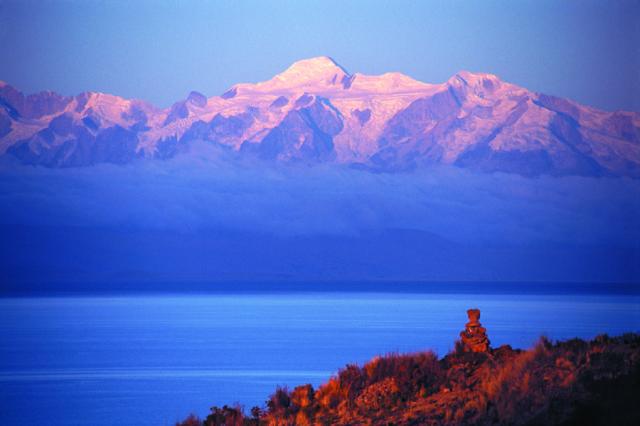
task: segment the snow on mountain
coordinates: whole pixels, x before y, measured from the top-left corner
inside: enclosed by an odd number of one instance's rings
[[[316,163],[334,162],[387,171],[407,170],[432,164],[448,164],[490,172],[499,171],[533,175],[614,175],[640,177],[640,114],[636,112],[605,112],[567,100],[532,92],[501,80],[494,75],[461,71],[442,84],[426,84],[396,72],[375,76],[351,74],[329,57],[318,57],[297,62],[268,81],[236,84],[221,95],[208,98],[196,92],[166,109],[158,109],[147,103],[99,93],[84,93],[75,97],[64,97],[48,91],[26,96],[4,82],[0,86],[0,154],[12,155],[26,163],[50,166],[80,166],[103,162],[127,162],[141,156],[167,158],[189,149],[191,141],[202,140],[229,147],[240,155],[257,157],[267,161]]]
[[[323,92],[337,88],[341,88],[350,77],[347,71],[339,65],[332,59],[328,57],[317,57],[296,62],[283,72],[279,74],[267,81],[255,84],[240,84],[233,87],[241,94],[257,92],[258,93],[268,93],[302,91],[319,92]]]

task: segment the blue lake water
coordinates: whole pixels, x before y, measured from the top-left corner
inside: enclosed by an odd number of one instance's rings
[[[191,412],[204,416],[211,405],[239,402],[248,408],[262,404],[277,385],[319,384],[347,363],[363,363],[378,354],[434,349],[441,356],[448,352],[465,324],[467,307],[479,307],[493,347],[506,343],[523,348],[530,347],[542,333],[555,340],[576,337],[589,338],[605,332],[613,335],[640,329],[640,296],[635,292],[624,294],[565,294],[377,293],[357,292],[295,293],[223,294],[24,297],[0,298],[0,425],[48,424],[53,425],[171,425]]]

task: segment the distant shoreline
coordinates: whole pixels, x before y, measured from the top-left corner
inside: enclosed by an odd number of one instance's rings
[[[146,295],[191,294],[241,294],[338,293],[378,293],[401,294],[492,294],[553,295],[621,295],[640,296],[640,283],[519,282],[443,282],[397,281],[385,280],[383,281],[342,282],[336,281],[262,281],[186,282],[176,282],[154,283],[146,282],[124,283],[84,283],[0,284],[0,298],[13,297],[78,296],[106,296],[121,295],[125,296]]]

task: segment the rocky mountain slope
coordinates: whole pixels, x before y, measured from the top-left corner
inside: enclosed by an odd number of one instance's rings
[[[408,170],[432,164],[447,164],[489,172],[499,171],[533,175],[543,174],[600,176],[605,175],[640,177],[640,112],[605,112],[567,100],[532,92],[501,80],[496,75],[460,72],[442,84],[426,84],[399,73],[389,73],[378,76],[351,74],[327,56],[297,62],[266,82],[237,84],[221,95],[209,98],[196,92],[166,109],[159,109],[148,103],[100,93],[88,92],[70,98],[47,91],[26,96],[6,83],[0,83],[0,155],[11,155],[28,164],[39,164],[51,167],[84,166],[102,162],[125,163],[141,157],[168,158],[188,149],[193,140],[203,140],[228,148],[234,155],[278,162],[338,163],[385,171]]]

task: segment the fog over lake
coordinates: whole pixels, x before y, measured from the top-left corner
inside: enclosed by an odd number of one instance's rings
[[[126,277],[131,280],[198,281],[282,279],[343,280],[381,279],[436,280],[636,281],[640,276],[636,262],[640,237],[640,181],[623,178],[549,177],[530,178],[500,173],[482,174],[451,167],[436,167],[413,172],[379,173],[338,166],[276,166],[237,160],[232,153],[200,143],[187,154],[165,161],[140,161],[124,166],[102,164],[88,168],[50,169],[17,165],[5,158],[0,167],[0,223],[7,238],[0,244],[2,268],[11,282],[120,281]]]

